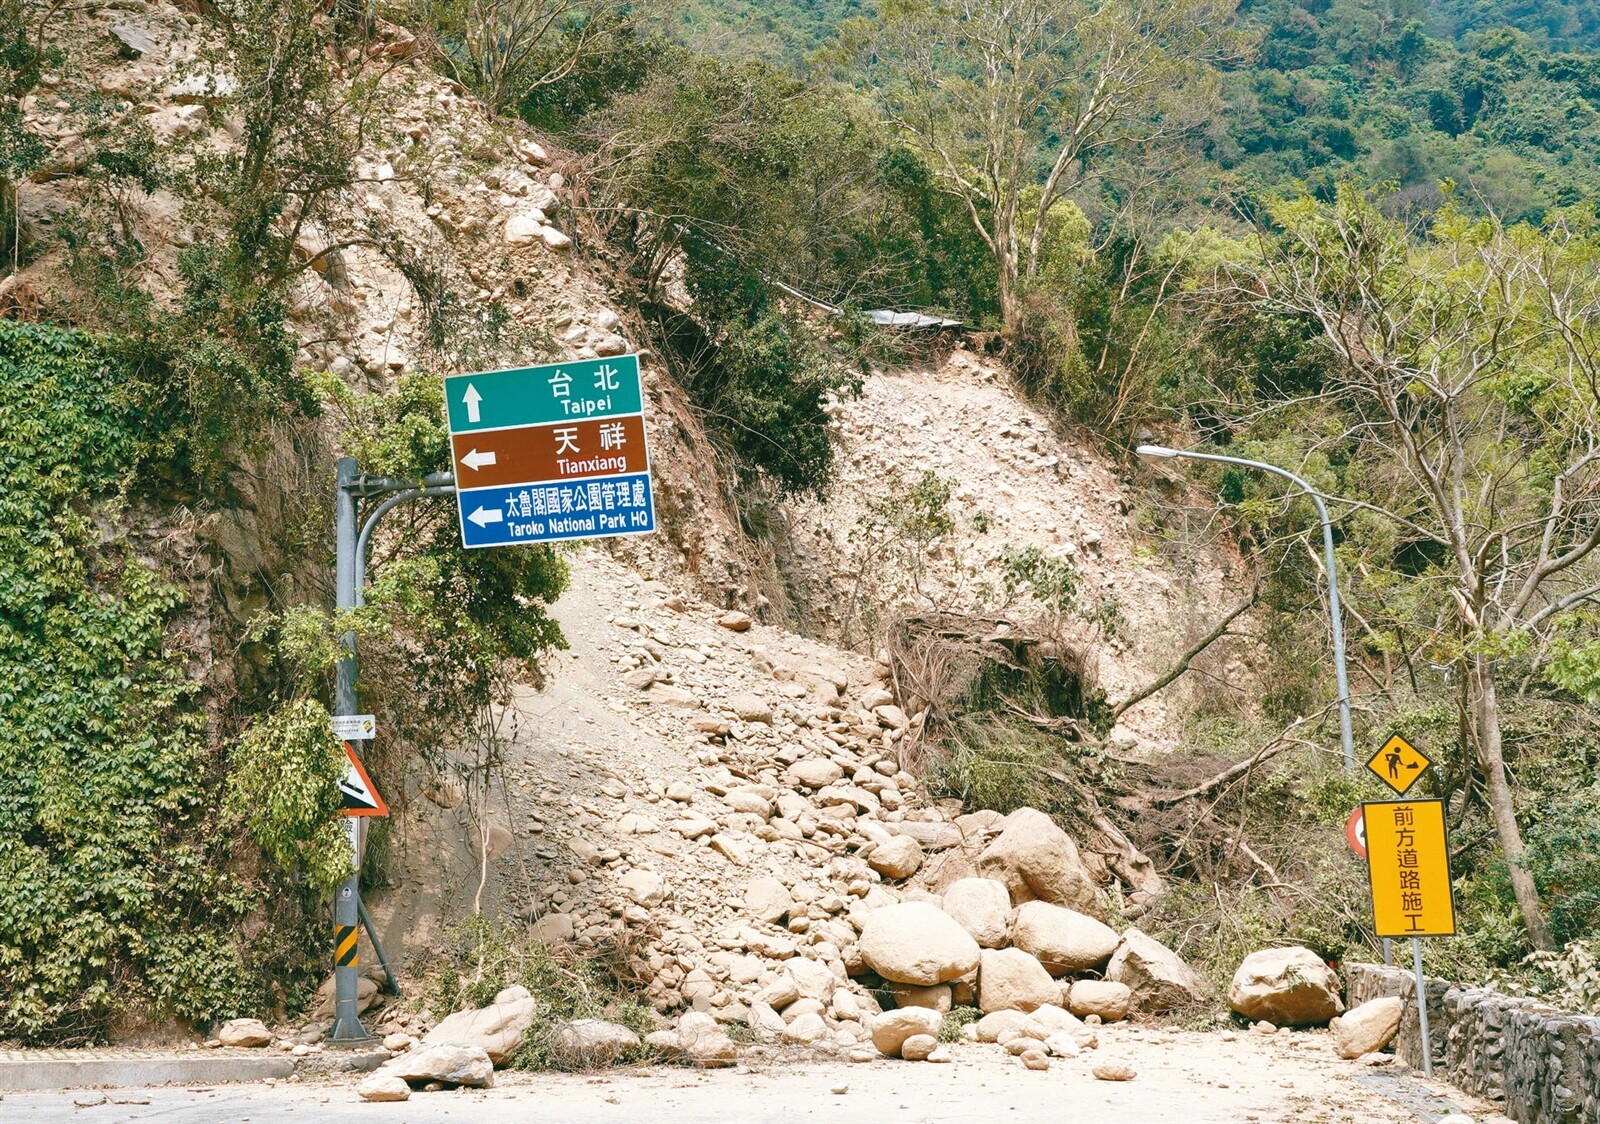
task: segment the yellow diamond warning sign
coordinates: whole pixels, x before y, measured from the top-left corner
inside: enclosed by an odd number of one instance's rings
[[[1367,768],[1397,794],[1403,796],[1415,785],[1432,762],[1428,757],[1399,735],[1392,735],[1367,763]]]
[[[1443,801],[1436,800],[1367,803],[1362,805],[1376,934],[1381,937],[1449,936],[1456,931]]]

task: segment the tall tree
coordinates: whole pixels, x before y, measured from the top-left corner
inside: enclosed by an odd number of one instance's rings
[[[1385,218],[1369,196],[1348,190],[1333,205],[1302,199],[1279,206],[1273,214],[1281,230],[1251,282],[1255,297],[1271,309],[1314,321],[1338,357],[1337,371],[1321,391],[1343,421],[1337,436],[1363,484],[1363,508],[1383,514],[1434,561],[1415,580],[1432,589],[1442,624],[1430,643],[1462,668],[1463,722],[1529,938],[1540,949],[1554,944],[1520,830],[1501,726],[1507,673],[1548,673],[1554,632],[1600,597],[1600,230],[1591,219],[1555,220],[1541,229],[1466,218],[1448,205],[1420,232]]]
[[[871,66],[889,116],[935,169],[946,189],[964,201],[973,225],[996,261],[1002,319],[1009,328],[1017,322],[1019,288],[1038,271],[1052,208],[1078,188],[1111,155],[1138,160],[1203,123],[1218,94],[1212,61],[1239,43],[1225,28],[1237,0],[893,0],[886,4]]]

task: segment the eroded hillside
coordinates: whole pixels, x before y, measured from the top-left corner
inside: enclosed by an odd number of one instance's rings
[[[868,376],[860,393],[831,405],[837,473],[821,498],[787,501],[757,535],[691,399],[649,352],[642,353],[661,534],[568,554],[573,580],[552,611],[570,642],[493,712],[487,736],[444,740],[424,763],[392,760],[384,780],[397,813],[373,904],[399,965],[421,971],[458,921],[474,912],[533,923],[537,934],[642,957],[641,980],[658,1010],[709,1001],[725,1020],[748,1018],[755,998],[813,965],[827,1032],[846,1044],[852,1012],[870,1006],[853,950],[867,911],[929,890],[905,881],[931,855],[923,882],[937,890],[945,858],[964,871],[999,832],[997,817],[972,819],[905,771],[904,745],[923,736],[924,706],[877,656],[900,617],[946,612],[1067,643],[1084,657],[1085,683],[1115,704],[1148,682],[1238,599],[1238,562],[1214,549],[1162,549],[1136,526],[1137,506],[1116,466],[1056,430],[992,360],[963,350]],[[519,124],[487,115],[465,90],[426,67],[409,32],[387,24],[343,65],[370,86],[350,172],[315,212],[285,203],[294,254],[286,291],[297,366],[338,380],[343,405],[301,425],[272,425],[231,473],[228,503],[195,520],[181,498],[139,509],[183,566],[158,556],[191,591],[190,652],[229,648],[263,609],[328,599],[327,572],[289,542],[327,541],[321,501],[352,404],[405,392],[407,378],[637,350],[643,322],[570,180],[574,159]],[[161,308],[189,298],[193,265],[183,254],[213,228],[198,170],[244,145],[235,89],[207,20],[177,5],[133,1],[92,7],[52,31],[69,60],[25,101],[26,122],[52,145],[46,163],[17,193],[29,260],[0,290],[13,316],[59,315],[109,298],[70,230],[88,214],[114,216],[121,244],[139,246],[136,291]],[[165,171],[146,183],[106,178],[104,149],[86,139],[85,104],[146,135]],[[1130,710],[1108,734],[1118,751],[1162,752],[1177,745],[1188,689],[1183,683]],[[1081,840],[1101,912],[1144,907],[1114,867],[1130,859]],[[1201,661],[1217,677],[1243,679],[1249,670],[1237,649],[1219,646]],[[252,648],[196,668],[218,692]],[[1041,572],[1070,584],[1045,597]]]

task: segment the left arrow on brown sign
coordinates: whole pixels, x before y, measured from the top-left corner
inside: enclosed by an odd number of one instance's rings
[[[461,489],[578,479],[646,472],[649,468],[643,419],[640,414],[621,417],[462,433],[452,438],[458,485]]]

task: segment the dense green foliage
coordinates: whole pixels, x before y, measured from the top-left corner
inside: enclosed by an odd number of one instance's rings
[[[781,492],[819,491],[828,481],[832,453],[823,402],[853,388],[850,322],[830,340],[812,316],[782,300],[774,282],[791,284],[841,305],[875,304],[895,289],[910,285],[930,300],[951,275],[934,198],[917,187],[915,170],[861,104],[834,87],[814,88],[763,63],[735,64],[687,57],[680,49],[662,49],[647,76],[633,89],[592,112],[580,132],[605,170],[600,183],[615,241],[626,248],[661,350],[743,481],[768,480]],[[668,269],[677,271],[695,303],[677,307],[666,293]],[[924,212],[913,222],[908,208],[921,202]]]
[[[1427,0],[1426,8],[1429,27],[1445,38],[1459,38],[1469,33],[1509,26],[1525,32],[1551,48],[1558,50],[1600,50],[1600,11],[1585,0]]]
[[[1224,68],[1223,103],[1201,145],[1210,169],[1196,169],[1187,186],[1201,202],[1307,184],[1324,193],[1341,179],[1395,180],[1402,190],[1396,202],[1411,208],[1438,202],[1438,181],[1454,178],[1468,196],[1508,217],[1537,217],[1550,207],[1565,205],[1600,189],[1600,65],[1590,53],[1600,48],[1600,8],[1573,0],[1246,0],[1236,20],[1257,44]],[[677,28],[690,42],[720,54],[737,52],[796,62],[814,58],[840,26],[872,14],[839,6],[768,6],[755,18],[733,0],[701,0],[686,6]]]
[[[0,322],[0,585],[0,768],[9,780],[0,794],[0,1038],[99,1039],[110,1019],[134,1011],[203,1021],[249,1009],[273,992],[273,978],[287,967],[304,968],[305,948],[267,940],[250,946],[238,939],[239,924],[272,892],[286,921],[300,899],[266,872],[246,883],[230,872],[230,842],[211,802],[219,767],[187,663],[172,637],[186,598],[113,530],[126,483],[147,448],[113,351],[83,335]],[[326,806],[334,785],[323,773],[324,790],[308,793],[313,806]]]
[[[1439,204],[1439,181],[1455,180],[1467,200],[1511,219],[1532,218],[1596,193],[1600,140],[1600,63],[1588,54],[1553,53],[1519,30],[1488,26],[1455,44],[1432,38],[1421,20],[1397,18],[1389,5],[1343,0],[1324,6],[1285,0],[1258,0],[1245,14],[1261,28],[1258,52],[1249,64],[1228,74],[1225,91],[1229,110],[1208,144],[1208,155],[1246,190],[1281,189],[1301,180],[1325,195],[1341,178],[1396,182],[1395,205],[1412,209]]]
[[[828,40],[844,20],[872,16],[877,4],[869,0],[699,0],[679,6],[669,30],[673,35],[704,53],[725,57],[758,57],[771,61],[803,59]]]

